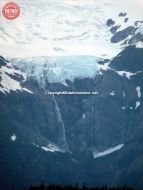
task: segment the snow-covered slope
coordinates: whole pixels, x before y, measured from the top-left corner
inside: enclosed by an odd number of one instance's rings
[[[32,93],[31,91],[26,88],[22,87],[21,84],[21,83],[25,81],[27,77],[25,76],[27,75],[19,70],[17,70],[10,64],[12,63],[8,62],[1,57],[0,58],[0,91],[6,94],[6,93],[10,93],[10,91],[27,91],[28,93]]]
[[[43,0],[39,1],[17,0],[17,2],[21,7],[21,13],[20,17],[13,21],[8,21],[1,15],[0,20],[1,24],[0,29],[0,40],[1,54],[14,57],[41,56],[53,56],[57,55],[61,56],[70,55],[94,55],[98,57],[106,57],[110,58],[116,56],[124,46],[122,42],[118,43],[112,43],[111,39],[113,35],[110,30],[111,28],[107,26],[107,20],[111,19],[115,22],[114,25],[118,27],[117,31],[121,31],[130,26],[134,26],[135,28],[140,28],[135,32],[140,34],[143,30],[141,26],[139,27],[143,23],[139,23],[135,26],[135,21],[138,21],[142,20],[142,10],[143,4],[141,0],[136,1],[134,0],[126,0],[128,1],[118,0],[114,1],[112,0],[89,0],[91,1],[83,0]],[[3,6],[2,2],[1,6]]]

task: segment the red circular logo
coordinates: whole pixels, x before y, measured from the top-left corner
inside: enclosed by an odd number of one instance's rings
[[[3,8],[2,11],[4,17],[10,20],[16,19],[20,14],[20,8],[17,4],[13,2],[8,2],[10,3],[6,3]]]

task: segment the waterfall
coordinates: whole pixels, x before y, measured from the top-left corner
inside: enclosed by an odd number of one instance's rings
[[[94,95],[92,98],[91,114],[91,120],[90,133],[90,138],[91,138],[90,142],[90,146],[93,147],[95,146],[95,127],[94,114],[95,98]]]
[[[61,131],[62,137],[61,136],[62,141],[62,145],[63,147],[67,147],[66,136],[65,132],[65,128],[64,124],[60,111],[58,104],[54,95],[53,96],[53,100],[55,104],[55,106],[57,117],[61,127]]]

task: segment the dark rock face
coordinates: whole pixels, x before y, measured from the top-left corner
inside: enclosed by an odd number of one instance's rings
[[[111,33],[114,34],[115,34],[120,27],[120,25],[115,25],[117,26],[113,26],[110,30]]]
[[[135,73],[139,71],[142,71],[143,69],[143,59],[142,61],[143,49],[141,48],[136,48],[135,46],[131,46],[127,48],[123,51],[123,52],[112,61],[111,60],[110,66],[115,69],[118,70],[122,71],[122,70],[131,72]],[[126,61],[127,60],[129,61]]]
[[[111,61],[109,69],[96,76],[92,79],[88,78],[81,79],[77,79],[73,82],[67,81],[68,86],[58,83],[51,84],[47,81],[46,86],[46,90],[53,91],[82,91],[99,92],[95,95],[65,95],[55,96],[45,95],[45,91],[39,87],[38,83],[34,79],[30,79],[23,84],[28,87],[35,93],[31,94],[24,92],[12,92],[6,95],[0,92],[0,123],[1,127],[0,140],[0,184],[3,189],[9,190],[13,184],[17,183],[17,189],[32,184],[40,183],[42,180],[46,183],[66,184],[85,183],[90,186],[107,184],[108,185],[121,185],[125,183],[139,188],[143,187],[142,179],[143,173],[143,145],[142,141],[143,135],[142,130],[143,116],[143,98],[138,96],[136,87],[139,86],[142,94],[143,84],[143,49],[138,49],[133,46],[127,48]],[[101,152],[119,144],[125,144],[121,150],[105,156],[94,159],[92,155],[93,150]],[[46,146],[50,141],[66,151],[65,153],[57,152],[46,152],[40,148],[42,146]],[[130,79],[125,76],[121,76],[117,71],[126,71],[136,73]],[[18,139],[14,142],[9,139],[14,132]],[[136,101],[140,101],[141,105],[135,110]],[[32,144],[40,145],[38,147]]]
[[[122,13],[122,11],[119,15],[119,17],[124,17],[128,14],[126,13]]]
[[[121,41],[126,39],[129,35],[133,35],[136,30],[137,29],[131,26],[130,26],[125,29],[116,33],[111,39],[112,44],[113,43],[117,43]]]
[[[107,23],[108,28],[109,27],[115,24],[115,21],[111,20],[113,19],[108,19],[106,25]]]
[[[106,23],[106,24],[109,28],[112,35],[111,40],[109,40],[113,43],[117,43],[122,42],[122,45],[126,45],[130,46],[131,45],[135,45],[139,42],[142,42],[143,40],[143,35],[140,31],[140,27],[142,27],[143,21],[135,21],[134,26],[130,26],[126,25],[129,19],[129,18],[125,16],[128,14],[124,13],[120,13],[119,16],[120,17],[124,17],[120,19],[122,19],[122,23],[119,24],[119,23],[112,20],[113,19],[108,19]],[[120,29],[122,28],[122,24],[124,25],[124,29]]]
[[[124,23],[128,22],[129,18],[125,18],[124,22],[126,22]]]
[[[0,69],[1,67],[2,66],[6,66],[6,61],[1,55],[0,58]]]
[[[107,63],[111,61],[109,59],[105,59],[97,62],[99,63],[97,64],[105,65],[103,64]]]

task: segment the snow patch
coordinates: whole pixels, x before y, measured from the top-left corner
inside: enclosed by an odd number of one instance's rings
[[[136,44],[136,48],[143,48],[143,42],[139,42]]]
[[[86,114],[83,114],[82,117],[84,120],[86,118]]]
[[[111,96],[115,96],[115,92],[113,90],[110,94]]]
[[[33,92],[26,88],[23,88],[23,90],[29,93],[33,94]]]
[[[139,71],[135,73],[133,73],[126,71],[117,71],[113,70],[117,73],[118,73],[118,75],[127,77],[129,79],[133,76],[134,76],[142,72],[143,71]]]
[[[136,89],[138,97],[141,98],[141,87],[139,86],[137,86]]]
[[[45,150],[43,151],[56,152],[60,152],[64,153],[66,151],[64,149],[57,145],[52,143],[50,143],[46,146],[41,146],[41,149]]]
[[[63,152],[64,154],[65,151],[57,145],[52,143],[49,143],[49,144],[45,146],[41,146],[35,143],[33,143],[31,144],[37,148],[40,148],[45,151],[48,152],[46,151],[53,152]]]
[[[131,79],[129,78],[135,74],[130,72],[124,71],[116,71],[120,76],[124,76],[128,78],[129,79]]]
[[[13,141],[16,141],[17,138],[15,134],[14,133],[11,137],[12,142]]]
[[[65,86],[68,86],[68,84],[64,81],[62,84]]]
[[[125,95],[125,91],[123,91],[123,97],[127,96]]]
[[[122,148],[123,148],[124,144],[120,144],[120,145],[110,148],[102,152],[97,152],[99,153],[93,152],[93,157],[96,158],[100,157],[105,156],[119,150]]]
[[[136,103],[135,109],[138,109],[136,108],[140,107],[141,104],[138,100]]]
[[[102,65],[103,64],[97,64],[97,68],[99,73],[103,70],[104,71],[106,71],[111,68],[109,66],[110,62],[108,63],[107,63],[106,63]]]

